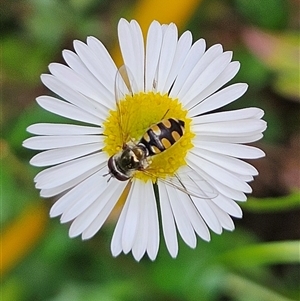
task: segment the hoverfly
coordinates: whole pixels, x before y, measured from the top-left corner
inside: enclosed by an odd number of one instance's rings
[[[185,122],[174,117],[168,118],[164,118],[166,112],[161,121],[151,125],[142,136],[140,140],[136,143],[133,141],[126,142],[128,137],[122,137],[123,145],[121,150],[110,157],[107,164],[110,176],[115,178],[120,181],[126,181],[133,178],[135,172],[140,171],[145,173],[151,176],[151,158],[158,155],[170,148],[181,139],[185,132]],[[179,177],[175,174],[173,178],[163,179],[159,178],[159,180],[189,195],[202,198],[212,198],[217,196],[213,188],[189,166],[186,166],[185,171]],[[126,90],[133,95],[134,83],[133,77],[127,67],[123,66],[118,71],[115,83],[115,91],[117,108],[119,119],[119,127],[124,134],[122,127],[126,126],[122,121],[122,116],[121,112],[122,108],[119,101],[126,96],[120,92]],[[181,181],[183,177],[186,181]],[[122,90],[119,86],[123,85]],[[155,89],[155,82],[153,86]]]
[[[112,175],[117,179],[121,181],[125,181],[131,178],[136,170],[143,171],[148,167],[148,157],[156,155],[166,150],[174,145],[184,135],[184,121],[172,118],[165,119],[158,123],[151,126],[145,133],[137,144],[131,143],[125,144],[122,151],[117,154],[110,157],[108,161],[108,167],[111,175]]]

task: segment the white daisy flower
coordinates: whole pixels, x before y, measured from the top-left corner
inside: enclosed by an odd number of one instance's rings
[[[42,83],[60,97],[42,96],[37,98],[37,103],[47,111],[76,121],[76,124],[60,124],[40,123],[29,126],[28,131],[36,136],[23,141],[26,148],[43,151],[33,157],[30,162],[34,166],[48,166],[34,178],[42,197],[60,196],[49,212],[51,217],[61,216],[61,223],[71,222],[69,237],[81,235],[83,239],[89,239],[97,233],[117,204],[123,205],[112,239],[111,248],[113,256],[131,251],[135,259],[140,260],[146,252],[152,261],[156,258],[159,247],[159,211],[165,243],[171,256],[176,258],[178,251],[177,231],[188,246],[196,248],[197,235],[207,241],[211,240],[209,229],[218,234],[224,229],[233,231],[234,225],[231,217],[241,218],[242,212],[236,201],[246,201],[246,193],[252,193],[249,183],[258,172],[254,167],[239,159],[252,159],[265,156],[260,149],[242,144],[260,140],[267,123],[261,119],[264,113],[260,108],[249,108],[224,112],[212,112],[236,100],[246,92],[247,84],[239,83],[220,89],[235,76],[240,67],[239,62],[232,61],[232,52],[223,50],[219,43],[206,50],[205,40],[201,39],[192,44],[192,35],[188,30],[179,37],[175,24],[161,25],[154,20],[150,26],[145,42],[139,25],[135,20],[128,22],[121,18],[118,27],[118,36],[124,64],[119,70],[101,42],[93,37],[88,37],[86,44],[80,41],[74,41],[75,52],[64,50],[63,55],[67,65],[53,63],[49,65],[50,74],[41,75]]]

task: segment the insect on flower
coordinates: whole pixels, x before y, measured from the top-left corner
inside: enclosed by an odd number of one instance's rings
[[[119,152],[111,156],[108,161],[109,174],[120,181],[125,181],[133,178],[136,171],[139,171],[144,173],[151,177],[155,183],[157,179],[151,172],[151,158],[169,149],[183,137],[185,130],[185,122],[174,118],[166,118],[169,108],[159,122],[150,126],[142,136],[138,143],[134,143],[128,132],[122,119],[122,100],[125,96],[120,92],[121,90],[118,85],[123,82],[127,85],[130,94],[133,95],[130,83],[134,81],[134,78],[128,68],[122,66],[118,71],[116,81],[115,91],[116,99],[116,104],[119,121],[119,129],[121,134],[122,148]],[[167,184],[176,188],[183,192],[196,197],[214,197],[218,194],[216,191],[214,196],[213,191],[205,193],[201,191],[201,186],[196,184],[196,182],[191,175],[189,179],[189,187],[195,186],[189,192],[184,185],[176,175],[174,177],[167,180],[161,175],[160,180]],[[192,169],[186,168],[185,174],[188,170],[192,173]],[[123,74],[124,78],[119,78]],[[122,99],[117,99],[121,95]]]
[[[125,144],[121,152],[109,158],[108,165],[110,172],[114,177],[121,181],[127,180],[133,176],[134,171],[140,170],[144,172],[151,163],[149,163],[149,157],[160,153],[166,150],[180,140],[184,133],[184,122],[173,118],[168,119],[165,119],[149,128],[140,141],[136,144]]]
[[[264,156],[264,152],[254,146],[244,145],[261,139],[267,123],[262,119],[264,112],[255,107],[222,112],[215,111],[239,98],[247,91],[247,83],[236,83],[223,88],[236,74],[240,67],[240,63],[232,60],[232,52],[224,51],[220,43],[207,48],[204,38],[193,42],[191,33],[187,31],[179,36],[175,24],[162,25],[155,21],[151,23],[145,41],[138,22],[121,19],[118,26],[118,34],[124,65],[118,69],[103,44],[95,37],[88,37],[86,43],[74,41],[74,52],[65,49],[62,54],[67,65],[55,63],[49,65],[50,74],[41,75],[42,82],[59,97],[41,96],[37,98],[38,104],[46,110],[75,121],[76,124],[40,123],[29,126],[27,130],[37,136],[26,139],[23,144],[28,148],[42,151],[33,157],[30,162],[34,166],[48,167],[37,174],[34,180],[42,197],[59,196],[49,212],[51,217],[61,216],[61,223],[71,222],[69,237],[81,235],[82,239],[89,239],[99,231],[117,204],[122,203],[122,209],[113,234],[111,248],[113,256],[131,251],[135,259],[140,260],[146,252],[152,261],[156,258],[160,244],[159,217],[166,246],[171,256],[176,258],[178,251],[177,231],[188,246],[196,248],[197,236],[210,241],[210,230],[220,235],[224,229],[231,231],[235,228],[231,217],[241,218],[242,212],[237,201],[246,201],[246,194],[252,191],[249,183],[258,172],[254,167],[240,159],[254,159]]]

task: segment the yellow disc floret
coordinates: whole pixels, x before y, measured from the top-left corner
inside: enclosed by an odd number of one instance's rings
[[[187,110],[183,109],[181,103],[176,99],[172,99],[166,94],[162,95],[158,93],[151,92],[147,93],[142,92],[134,95],[128,95],[118,103],[116,110],[110,110],[109,114],[105,122],[103,123],[105,140],[104,141],[105,146],[104,149],[110,157],[121,151],[124,145],[129,142],[138,143],[141,138],[149,128],[150,126],[158,123],[164,119],[173,118],[184,121],[185,125],[185,133],[176,143],[164,151],[149,158],[149,164],[145,171],[137,171],[133,177],[146,181],[151,180],[156,183],[157,178],[165,178],[168,176],[174,176],[174,173],[182,166],[186,165],[185,158],[188,151],[193,147],[192,140],[194,136],[190,129],[191,119],[187,117]]]

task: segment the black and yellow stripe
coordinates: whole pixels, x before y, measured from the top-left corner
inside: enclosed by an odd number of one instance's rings
[[[148,152],[147,156],[152,156],[160,153],[171,147],[173,145],[183,136],[184,132],[184,121],[173,118],[168,118],[170,119],[165,119],[158,123],[151,126],[143,136],[139,143],[140,144],[144,145]]]

